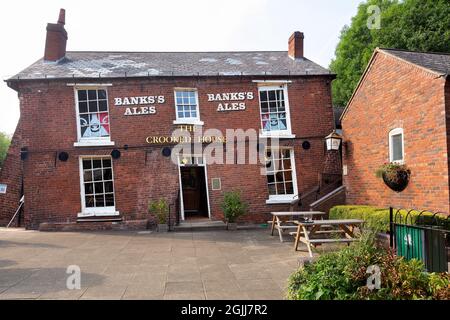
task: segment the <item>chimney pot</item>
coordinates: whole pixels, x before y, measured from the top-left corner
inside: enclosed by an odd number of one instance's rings
[[[288,55],[293,59],[297,59],[304,58],[304,34],[301,32],[297,31],[293,33],[289,39],[288,44]]]
[[[65,10],[61,8],[59,15],[57,23],[47,23],[47,30],[45,47],[44,60],[47,61],[56,62],[64,58],[66,54],[66,46],[68,37],[66,31],[64,27],[65,23]]]
[[[63,25],[65,25],[65,9],[60,9],[60,11],[58,21],[57,23]]]

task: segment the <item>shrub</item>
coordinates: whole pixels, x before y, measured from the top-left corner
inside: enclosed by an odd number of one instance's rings
[[[221,205],[222,209],[224,213],[224,216],[227,222],[233,223],[241,216],[247,212],[248,204],[241,199],[241,193],[238,191],[225,192],[223,201]]]
[[[288,298],[294,300],[338,300],[373,299],[393,300],[406,299],[448,299],[450,294],[450,278],[448,274],[427,274],[423,264],[417,260],[408,261],[396,256],[392,252],[376,246],[373,233],[365,233],[361,241],[353,244],[337,252],[327,253],[320,256],[317,261],[301,268],[290,277],[288,287]],[[367,286],[367,280],[369,276],[366,272],[370,265],[376,265],[380,268],[381,276],[381,285],[380,289],[369,290]]]
[[[389,231],[389,209],[372,207],[373,206],[359,206],[345,205],[343,206],[337,206],[332,208],[329,213],[330,219],[359,219],[364,220],[367,227],[378,231],[387,232]],[[433,215],[430,213],[424,213],[418,218],[420,211],[412,211],[408,218],[408,223],[412,222],[413,224],[422,225],[431,224]],[[450,231],[450,221],[445,215],[436,215],[436,222],[444,228]],[[408,212],[407,210],[401,210],[397,219],[398,222],[405,222],[406,216]]]
[[[154,201],[150,202],[148,208],[149,212],[155,214],[157,218],[159,224],[165,224],[167,220],[167,216],[169,212],[169,206],[166,199],[161,198],[161,199]]]

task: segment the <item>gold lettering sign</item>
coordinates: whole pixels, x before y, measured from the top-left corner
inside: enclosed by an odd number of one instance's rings
[[[193,138],[188,136],[182,136],[178,137],[174,136],[148,136],[145,141],[149,144],[174,144],[191,143],[195,142],[196,143],[226,143],[226,137],[222,136],[202,136]]]
[[[196,136],[192,137],[191,135],[185,135],[181,136],[148,136],[145,141],[149,144],[171,144],[194,143],[207,143],[205,144],[214,143],[226,143],[226,137],[222,136]],[[194,133],[198,131],[195,125],[178,125],[177,128],[182,132]]]

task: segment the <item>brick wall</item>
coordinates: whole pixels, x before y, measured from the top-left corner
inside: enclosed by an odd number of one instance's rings
[[[350,104],[342,122],[344,138],[344,163],[348,168],[348,175],[343,177],[347,191],[347,204],[365,204],[385,207],[389,206],[424,209],[449,213],[448,138],[448,127],[444,97],[445,80],[433,74],[380,52],[376,56],[359,90]],[[382,180],[375,177],[375,170],[384,163],[389,161],[389,152],[388,135],[390,130],[400,127],[404,129],[405,162],[411,169],[411,180],[406,190],[400,193],[396,193],[385,186]]]
[[[147,212],[148,200],[164,197],[171,203],[175,202],[179,186],[178,167],[162,155],[160,148],[146,145],[146,136],[170,135],[175,127],[174,87],[197,87],[199,94],[200,118],[205,123],[204,130],[214,128],[224,131],[228,129],[260,129],[259,102],[257,84],[245,78],[222,78],[138,79],[102,80],[113,85],[108,89],[111,137],[117,147],[129,146],[129,150],[121,150],[123,156],[113,161],[116,196],[116,207],[125,220],[148,219],[152,218]],[[22,143],[30,149],[29,157],[24,163],[24,188],[27,204],[25,210],[27,228],[38,228],[39,224],[45,222],[71,223],[76,221],[77,215],[81,210],[80,196],[79,155],[109,155],[113,147],[97,148],[77,148],[72,145],[77,141],[76,114],[73,88],[63,82],[51,81],[45,82],[19,82],[19,90],[21,97],[21,129],[23,133]],[[318,174],[323,170],[324,150],[322,138],[333,130],[333,115],[331,106],[330,77],[312,77],[293,78],[288,87],[292,128],[297,137],[308,137],[312,148],[306,151],[300,146],[303,140],[289,141],[294,148],[299,193],[317,184]],[[260,165],[236,165],[211,165],[207,167],[210,204],[213,218],[218,219],[222,217],[220,206],[224,191],[232,189],[242,189],[245,198],[250,204],[250,214],[244,219],[259,222],[267,219],[267,213],[273,210],[288,209],[288,205],[278,206],[265,205],[268,195],[265,177],[260,175]],[[165,104],[157,105],[156,115],[124,116],[125,108],[112,105],[116,97],[142,96],[143,95],[165,95]],[[208,102],[207,93],[244,92],[253,91],[255,99],[246,101],[246,111],[217,112],[218,102]],[[222,191],[211,191],[211,178],[222,178]],[[68,162],[62,162],[56,159],[58,150],[69,152]]]
[[[6,194],[0,194],[0,225],[7,225],[13,216],[18,207],[22,191],[22,163],[20,159],[20,150],[22,145],[21,132],[22,122],[20,119],[15,132],[12,138],[10,147],[9,148],[7,156],[0,171],[0,183],[8,185]],[[17,218],[11,226],[17,226],[19,221]]]

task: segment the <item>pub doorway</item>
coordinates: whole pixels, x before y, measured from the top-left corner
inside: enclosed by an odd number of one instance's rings
[[[180,178],[181,208],[181,219],[192,221],[198,220],[199,221],[207,219],[210,217],[209,208],[207,183],[206,168],[203,162],[203,158],[200,156],[181,157],[179,166]]]

